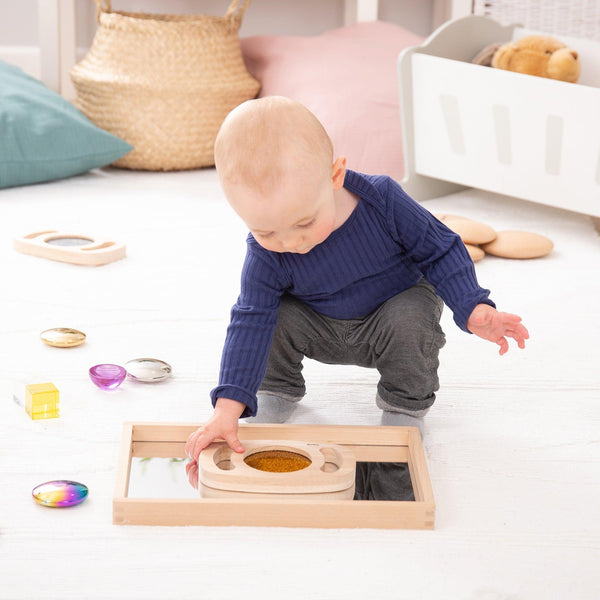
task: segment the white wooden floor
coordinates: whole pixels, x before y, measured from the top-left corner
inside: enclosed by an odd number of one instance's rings
[[[237,293],[246,230],[224,201],[213,170],[176,174],[148,174],[103,170],[61,182],[0,191],[1,330],[0,335],[0,594],[1,600],[75,598],[129,599],[352,598],[495,600],[597,599],[600,595],[600,368],[599,237],[586,216],[474,191],[425,202],[430,211],[460,214],[485,221],[497,229],[526,229],[552,237],[556,250],[546,259],[519,262],[487,257],[476,266],[481,283],[491,289],[500,309],[521,314],[532,335],[527,348],[499,357],[494,346],[459,331],[447,310],[443,318],[448,342],[441,355],[441,391],[424,424],[424,443],[437,505],[435,531],[232,528],[161,528],[112,526],[111,505],[122,421],[203,421],[211,412],[207,393],[214,386],[229,309]],[[309,362],[305,370],[310,391],[293,420],[304,423],[379,424],[379,412],[374,403],[376,372],[350,367],[330,367]],[[120,262],[97,268],[78,267],[21,255],[12,249],[12,236],[51,228],[94,234],[127,242],[129,256]],[[156,386],[126,382],[112,394],[95,388],[88,379],[87,368],[99,362],[121,363],[141,355],[162,358],[174,367],[173,379]],[[61,419],[33,422],[12,398],[13,384],[33,378],[53,381],[61,393]],[[80,480],[91,488],[89,498],[76,508],[55,511],[35,505],[30,492],[37,483],[59,478]],[[43,346],[38,333],[54,326],[73,326],[88,334],[86,345],[68,351]]]

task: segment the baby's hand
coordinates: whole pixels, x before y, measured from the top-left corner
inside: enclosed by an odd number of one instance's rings
[[[189,436],[184,450],[191,460],[186,466],[186,473],[190,483],[196,490],[198,486],[198,457],[201,451],[216,439],[221,438],[225,440],[232,450],[241,453],[244,449],[238,438],[238,420],[245,408],[243,404],[234,400],[222,398],[217,400],[213,416],[201,427]]]
[[[488,304],[478,304],[472,312],[467,322],[467,329],[474,334],[486,340],[492,341],[500,346],[499,354],[502,355],[508,351],[509,345],[506,338],[511,337],[517,341],[519,348],[525,348],[525,339],[529,338],[529,332],[521,322],[521,317],[509,313],[499,312]]]
[[[199,481],[199,469],[197,461],[189,461],[186,465],[186,474],[188,478],[189,482],[194,489],[198,489]]]
[[[221,438],[225,440],[231,449],[237,452],[244,452],[244,449],[238,438],[238,420],[246,407],[241,403],[231,399],[221,398],[217,401],[213,416],[201,427],[189,436],[185,448],[185,452],[193,461],[197,461],[200,452],[216,439]]]

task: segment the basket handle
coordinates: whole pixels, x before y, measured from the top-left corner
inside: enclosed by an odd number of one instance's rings
[[[245,12],[252,0],[245,0],[240,7],[240,0],[232,0],[232,1],[226,13],[225,17],[233,21],[237,21],[240,23]],[[101,12],[112,12],[111,0],[94,0],[97,7],[97,19],[99,22]]]
[[[97,7],[97,21],[100,22],[100,16],[102,12],[112,12],[112,9],[111,0],[95,0],[95,3]]]
[[[239,27],[240,23],[241,25],[242,18],[245,12],[249,5],[252,0],[246,0],[240,5],[241,0],[233,0],[230,5],[226,13],[225,17],[233,21],[237,21]]]

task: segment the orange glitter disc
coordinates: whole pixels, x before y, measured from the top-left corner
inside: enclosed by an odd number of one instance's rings
[[[308,467],[312,461],[303,455],[294,452],[283,450],[267,450],[254,453],[244,458],[244,462],[251,467],[261,471],[274,472],[289,472],[298,471]]]

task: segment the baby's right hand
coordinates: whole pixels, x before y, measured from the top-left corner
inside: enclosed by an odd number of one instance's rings
[[[186,443],[185,450],[186,454],[196,463],[200,452],[216,439],[221,438],[225,440],[230,448],[236,452],[241,453],[245,451],[238,438],[238,420],[246,406],[237,401],[225,398],[218,398],[213,415],[203,426],[190,435]]]

